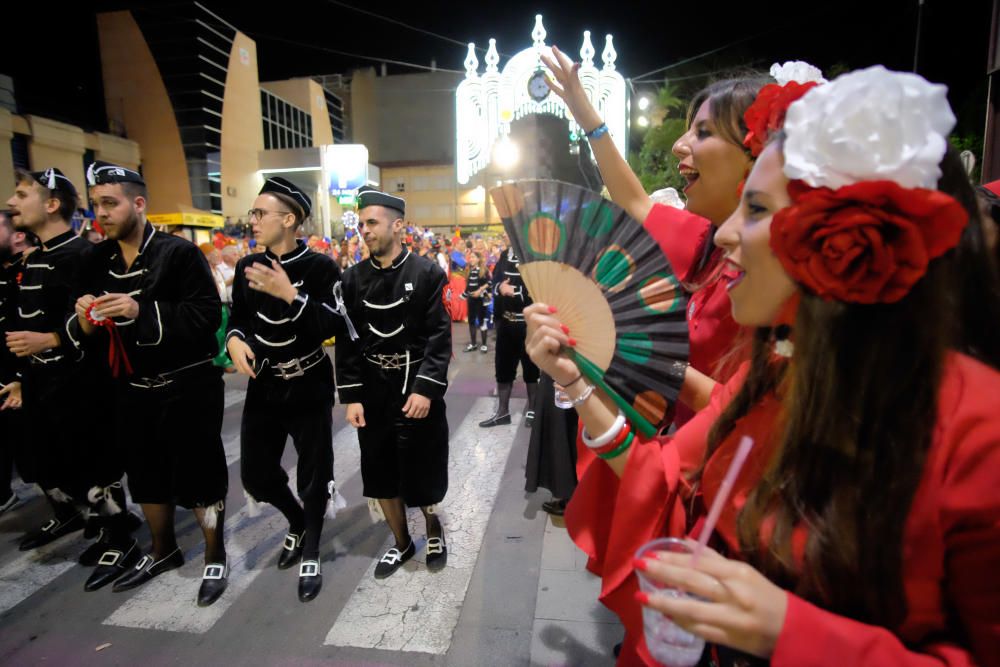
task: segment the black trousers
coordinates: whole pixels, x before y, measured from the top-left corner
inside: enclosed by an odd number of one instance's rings
[[[488,315],[483,298],[478,298],[470,297],[467,299],[468,309],[467,314],[470,327],[480,327],[486,325]]]
[[[538,368],[531,360],[527,353],[525,345],[526,337],[526,324],[522,322],[512,322],[500,317],[497,321],[497,332],[495,362],[495,368],[496,380],[498,384],[512,383],[516,377],[518,363],[521,365],[523,380],[527,383],[533,383],[538,382],[540,372]]]
[[[167,386],[146,389],[124,384],[119,394],[118,417],[118,442],[125,454],[129,491],[134,502],[145,504],[174,504],[189,508],[210,506],[225,498],[228,488],[228,474],[221,434],[224,405],[224,386],[220,369],[205,365],[180,376]]]
[[[448,444],[449,432],[444,399],[432,399],[428,416],[423,419],[411,419],[403,416],[402,409],[408,395],[402,392],[403,370],[383,370],[365,361],[363,406],[366,426],[358,430],[361,453],[361,467],[365,497],[387,499],[401,497],[408,507],[423,507],[440,502],[446,494],[448,485]]]
[[[10,409],[0,412],[0,500],[6,500],[11,490],[10,485],[15,465],[17,465],[19,475],[26,482],[33,481],[32,470],[22,470],[19,459],[21,458],[20,454],[26,449],[23,445],[23,409]]]
[[[296,485],[299,498],[304,502],[324,503],[329,496],[328,485],[333,480],[332,413],[334,394],[331,372],[328,361],[311,370],[304,376],[287,380],[262,376],[249,381],[241,428],[241,478],[245,490],[256,500],[271,503],[287,486],[289,479],[281,464],[281,459],[289,435],[298,456]],[[326,374],[323,382],[316,382],[314,370]]]
[[[88,373],[90,367],[82,363],[72,364],[31,365],[24,373],[22,382],[25,435],[22,439],[15,462],[45,490],[59,489],[78,502],[85,503],[88,491],[95,486],[105,487],[120,480],[124,472],[123,460],[116,444],[113,425],[96,423],[94,418],[97,407],[105,414],[114,414],[113,389],[103,378]]]

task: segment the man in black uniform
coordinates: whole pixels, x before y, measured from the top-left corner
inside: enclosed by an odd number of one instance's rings
[[[0,433],[3,437],[0,441],[0,516],[16,507],[20,501],[10,485],[16,457],[18,461],[18,470],[23,482],[34,482],[32,470],[23,465],[21,455],[25,449],[23,445],[23,416],[20,380],[20,363],[5,345],[0,345]],[[6,333],[16,321],[17,309],[18,276],[23,270],[23,257],[32,247],[28,233],[14,229],[12,214],[8,211],[0,211],[0,340],[6,340]]]
[[[17,459],[30,461],[23,468],[31,469],[53,509],[54,518],[22,539],[19,549],[27,550],[42,546],[63,535],[85,527],[86,513],[93,514],[86,535],[102,537],[79,557],[82,564],[95,565],[103,551],[128,539],[139,521],[125,510],[125,497],[121,482],[124,467],[111,442],[93,429],[77,433],[78,424],[88,422],[87,407],[93,388],[102,386],[106,377],[95,357],[72,345],[64,329],[67,312],[72,306],[72,293],[84,259],[93,247],[73,231],[69,223],[79,201],[74,185],[56,168],[40,172],[17,171],[15,193],[9,200],[15,228],[35,234],[42,247],[27,258],[19,271],[17,321],[6,332],[6,347],[22,361],[22,390],[30,451]],[[86,590],[93,590],[95,582],[88,580]]]
[[[83,422],[80,432],[100,429],[107,438],[115,436],[124,456],[131,498],[141,504],[152,534],[152,551],[114,583],[114,591],[129,590],[185,562],[174,534],[174,505],[193,508],[206,540],[204,572],[197,603],[203,607],[215,601],[226,587],[228,571],[223,536],[224,504],[229,480],[221,437],[224,387],[220,370],[211,364],[217,347],[215,333],[221,321],[221,302],[207,262],[198,247],[180,238],[156,232],[146,220],[147,194],[145,183],[138,172],[97,161],[88,170],[91,201],[108,239],[97,245],[82,270],[74,314],[67,323],[67,332],[75,345],[87,337],[95,337],[115,354],[118,379],[115,434],[101,422]],[[105,553],[99,571],[114,579],[139,556],[136,543]]]
[[[494,270],[493,282],[495,294],[494,303],[494,315],[497,333],[496,340],[495,367],[498,401],[498,405],[494,415],[480,423],[479,427],[489,427],[510,424],[509,402],[519,361],[527,391],[528,409],[525,414],[525,426],[530,427],[534,418],[533,405],[540,371],[527,354],[525,343],[526,329],[523,312],[524,307],[531,304],[518,269],[519,261],[510,243],[509,236],[504,232],[504,239],[507,249],[501,256]]]
[[[376,564],[375,578],[388,577],[415,554],[415,545],[407,530],[406,507],[421,507],[427,523],[427,569],[438,570],[445,565],[447,553],[441,525],[431,506],[441,501],[447,492],[448,432],[444,399],[451,351],[451,323],[441,298],[447,277],[433,259],[422,258],[402,247],[405,203],[401,198],[368,189],[359,193],[359,229],[370,252],[370,258],[348,269],[343,276],[343,297],[350,317],[361,336],[360,341],[339,340],[336,356],[337,382],[341,402],[347,405],[347,421],[359,431],[364,495],[376,500],[395,537],[395,543]]]
[[[264,245],[268,251],[244,257],[236,266],[232,311],[227,334],[227,348],[237,370],[250,377],[241,425],[241,475],[245,492],[256,501],[267,502],[278,508],[290,523],[278,564],[280,570],[299,564],[298,596],[304,602],[314,599],[323,584],[318,549],[325,512],[333,494],[332,414],[335,388],[332,363],[323,348],[323,341],[338,333],[339,323],[334,288],[340,281],[340,269],[330,257],[310,251],[294,234],[311,212],[311,199],[290,181],[276,177],[267,179],[248,215],[257,244]],[[287,438],[291,436],[298,456],[297,487],[301,505],[288,487],[288,477],[280,462]]]

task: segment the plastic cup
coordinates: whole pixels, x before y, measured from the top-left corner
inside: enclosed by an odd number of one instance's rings
[[[642,611],[646,645],[651,655],[659,662],[668,667],[692,667],[698,663],[704,650],[705,643],[704,639],[685,631],[657,610],[643,606]],[[687,542],[674,538],[661,538],[649,542],[639,548],[635,555],[636,559],[655,558],[655,552],[692,553],[693,549]],[[635,570],[641,590],[649,594],[658,594],[673,597],[695,597],[677,589],[652,581],[642,570]]]
[[[572,400],[562,386],[555,382],[553,382],[555,392],[554,393],[554,403],[556,407],[564,410],[573,409],[574,405]]]

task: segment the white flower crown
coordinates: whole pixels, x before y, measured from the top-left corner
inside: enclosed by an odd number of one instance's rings
[[[828,84],[815,87],[789,107],[785,121],[784,172],[791,179],[803,180],[813,187],[837,188],[862,181],[891,180],[905,188],[935,188],[941,175],[939,164],[947,149],[947,136],[955,124],[955,117],[947,102],[947,86],[929,83],[919,75],[889,71],[880,65],[840,75]]]
[[[814,81],[820,83],[827,83],[820,69],[804,61],[788,61],[782,64],[774,63],[770,69],[770,75],[777,81],[778,85],[784,86],[788,83],[793,81],[801,84]]]

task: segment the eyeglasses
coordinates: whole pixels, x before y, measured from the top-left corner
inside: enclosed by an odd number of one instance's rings
[[[254,209],[250,209],[247,213],[249,219],[252,220],[256,219],[259,220],[263,218],[266,215],[274,213],[282,215],[287,215],[291,213],[288,211],[270,211],[263,209],[256,208]]]

